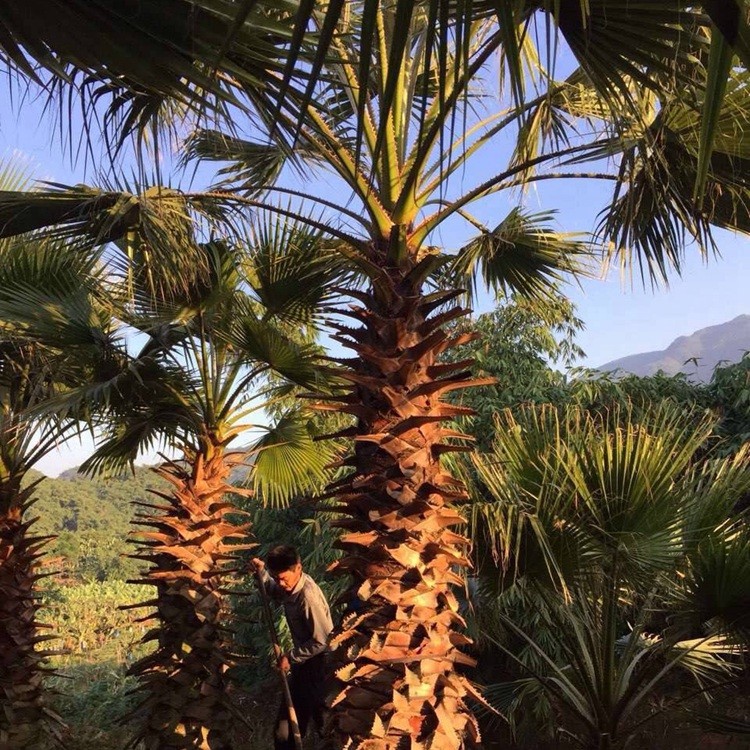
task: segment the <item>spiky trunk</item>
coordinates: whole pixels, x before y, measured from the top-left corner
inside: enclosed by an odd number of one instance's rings
[[[47,627],[37,621],[40,604],[35,582],[44,575],[41,570],[42,549],[51,537],[34,536],[29,533],[35,519],[26,519],[36,483],[21,489],[21,479],[14,477],[0,483],[0,747],[4,750],[21,750],[43,747],[47,741],[59,740],[62,721],[45,706],[43,679],[50,669],[45,666],[48,658],[53,652],[41,649],[38,645],[54,637],[41,632]]]
[[[333,642],[336,657],[346,664],[336,672],[343,685],[333,705],[333,724],[343,746],[371,750],[417,749],[448,750],[474,746],[478,741],[477,724],[464,700],[477,692],[457,668],[474,662],[458,648],[471,641],[457,630],[465,626],[451,585],[463,583],[458,570],[469,564],[465,556],[468,540],[452,530],[464,521],[453,505],[467,498],[461,483],[441,466],[441,454],[467,448],[448,441],[467,437],[445,427],[444,422],[471,411],[442,401],[446,392],[476,384],[467,368],[470,363],[442,364],[437,361],[442,351],[471,339],[470,335],[449,336],[441,327],[468,312],[448,304],[458,293],[420,294],[419,267],[411,274],[390,269],[380,277],[373,292],[359,296],[365,306],[347,312],[362,324],[355,329],[340,327],[339,340],[356,353],[346,377],[354,386],[334,407],[357,416],[354,453],[343,462],[354,470],[331,488],[339,498],[345,531],[338,542],[345,554],[336,568],[353,575],[357,595],[364,603],[360,612],[348,618]]]
[[[146,697],[129,718],[138,718],[140,725],[136,739],[142,739],[147,750],[232,750],[231,727],[239,720],[227,692],[227,672],[236,661],[227,620],[226,588],[229,565],[238,558],[236,552],[255,545],[228,543],[247,539],[250,524],[238,525],[227,519],[227,514],[238,512],[237,508],[225,500],[225,493],[238,491],[228,484],[229,473],[238,460],[237,454],[225,454],[219,446],[192,456],[185,465],[169,462],[155,471],[173,486],[172,493],[153,492],[166,501],[166,505],[147,505],[152,510],[135,522],[151,529],[138,534],[141,551],[133,556],[152,564],[139,582],[156,586],[157,597],[138,606],[152,606],[157,609],[143,621],[155,621],[155,627],[145,636],[144,641],[157,641],[156,650],[132,666],[130,673],[138,676]]]

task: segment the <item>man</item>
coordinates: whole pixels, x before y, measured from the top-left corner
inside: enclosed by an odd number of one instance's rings
[[[321,727],[325,696],[325,655],[333,626],[329,606],[324,594],[310,576],[303,572],[300,558],[296,548],[286,545],[279,545],[270,550],[265,563],[259,558],[254,558],[252,562],[267,593],[283,604],[293,643],[293,649],[279,658],[279,668],[290,673],[289,686],[301,734],[303,737],[311,718]],[[294,743],[286,704],[282,698],[275,730],[275,750],[294,750]]]

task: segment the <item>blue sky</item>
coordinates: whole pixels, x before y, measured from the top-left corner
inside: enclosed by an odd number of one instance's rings
[[[750,244],[747,237],[719,230],[715,234],[722,257],[704,262],[695,247],[686,248],[687,259],[682,277],[671,277],[669,288],[643,289],[638,278],[632,286],[615,271],[606,280],[592,279],[569,287],[568,292],[586,326],[577,340],[588,356],[577,364],[595,366],[629,354],[665,348],[675,338],[707,326],[723,322],[750,311]],[[15,156],[26,160],[35,177],[70,184],[87,179],[94,181],[82,162],[72,165],[60,146],[51,121],[38,103],[29,102],[20,107],[0,103],[0,160]],[[556,210],[557,227],[563,231],[589,231],[595,226],[597,213],[607,202],[610,186],[595,181],[558,184],[548,181],[521,197],[518,193],[497,198],[502,204],[483,209],[483,213],[496,211],[501,218],[513,204],[520,201],[531,211]],[[52,455],[39,466],[41,470],[52,475],[82,461],[89,447],[73,445]],[[446,227],[438,238],[447,248],[461,243],[463,230]],[[488,296],[482,300],[480,309],[491,309],[493,302]],[[467,171],[465,178],[469,184],[479,181],[477,175]]]

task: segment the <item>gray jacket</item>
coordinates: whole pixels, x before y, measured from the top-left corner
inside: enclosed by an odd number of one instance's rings
[[[303,573],[298,583],[289,594],[275,583],[264,567],[260,575],[264,586],[269,595],[283,604],[294,646],[289,655],[289,659],[292,664],[300,664],[326,651],[328,647],[328,641],[333,628],[329,605],[321,589],[309,575]]]

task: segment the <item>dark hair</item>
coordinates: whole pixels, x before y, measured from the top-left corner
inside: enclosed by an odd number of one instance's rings
[[[293,546],[287,545],[279,545],[270,550],[267,557],[267,565],[270,571],[274,573],[280,573],[292,568],[301,561],[298,551]]]

